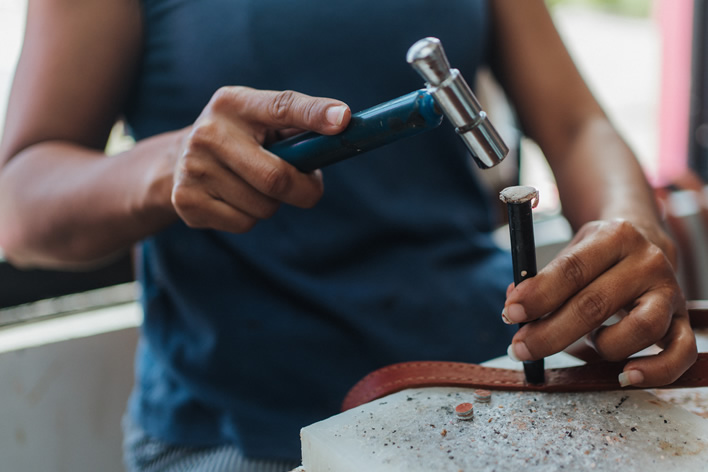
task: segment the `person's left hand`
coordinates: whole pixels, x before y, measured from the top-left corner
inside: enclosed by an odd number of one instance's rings
[[[608,360],[622,360],[654,344],[664,349],[657,354],[629,361],[619,379],[621,386],[633,385],[645,387],[666,385],[674,381],[695,362],[697,354],[695,338],[689,323],[686,303],[671,263],[663,251],[630,222],[617,220],[592,222],[583,226],[568,246],[536,276],[508,289],[502,317],[506,323],[533,322],[522,327],[514,337],[508,353],[517,360],[534,360],[559,352],[585,336],[600,356]],[[621,320],[612,325],[602,324],[615,314],[621,315]]]

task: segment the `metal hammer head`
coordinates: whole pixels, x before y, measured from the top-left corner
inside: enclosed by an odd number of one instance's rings
[[[509,149],[488,119],[475,96],[458,70],[451,68],[439,39],[430,37],[418,41],[408,50],[407,61],[426,81],[427,89],[443,112],[453,124],[474,158],[477,165],[483,169],[492,167],[501,162],[508,153]]]

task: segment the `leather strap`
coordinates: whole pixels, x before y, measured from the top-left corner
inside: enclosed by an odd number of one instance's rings
[[[693,300],[687,302],[687,306],[691,325],[694,329],[703,329],[708,328],[708,300]]]
[[[434,361],[398,363],[378,369],[365,377],[352,388],[344,399],[341,410],[347,410],[390,394],[409,388],[440,386],[482,388],[496,390],[554,392],[569,392],[631,389],[636,387],[620,387],[617,379],[626,362],[599,361],[575,367],[552,369],[546,369],[546,383],[537,385],[526,383],[523,371],[487,367],[469,363]],[[700,353],[695,364],[673,383],[661,388],[675,388],[708,386],[708,353]],[[693,328],[708,328],[708,302],[689,302],[689,313]]]

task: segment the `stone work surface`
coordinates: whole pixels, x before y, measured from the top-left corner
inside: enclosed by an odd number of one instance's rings
[[[474,402],[474,390],[455,388],[428,388],[402,391],[309,426],[302,431],[303,467],[307,472],[348,471],[390,472],[399,471],[503,471],[606,470],[681,471],[704,470],[708,461],[708,421],[644,391],[555,394],[520,392],[493,392],[490,404],[475,403],[474,420],[460,420],[455,414],[455,407],[462,402]]]

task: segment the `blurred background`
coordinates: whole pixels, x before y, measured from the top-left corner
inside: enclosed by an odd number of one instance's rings
[[[138,289],[133,283],[129,254],[111,266],[89,273],[15,270],[3,260],[0,248],[0,399],[0,448],[1,470],[120,471],[120,418],[132,381],[132,358],[141,316],[135,301]],[[597,98],[638,156],[655,190],[668,225],[682,249],[682,282],[690,298],[708,298],[707,253],[708,207],[704,182],[708,179],[708,77],[708,53],[705,49],[708,13],[704,0],[547,0],[557,26],[575,61]],[[542,264],[571,234],[562,217],[554,182],[537,147],[530,141],[518,136],[518,153],[498,178],[537,186],[541,194],[536,234]],[[0,133],[14,69],[22,41],[27,0],[0,0]],[[119,152],[132,144],[117,123],[107,152]],[[503,103],[487,77],[480,77],[486,101]],[[511,114],[498,103],[485,105],[496,124],[495,112]],[[500,242],[503,246],[505,229],[500,228]],[[513,133],[513,121],[506,132]]]

